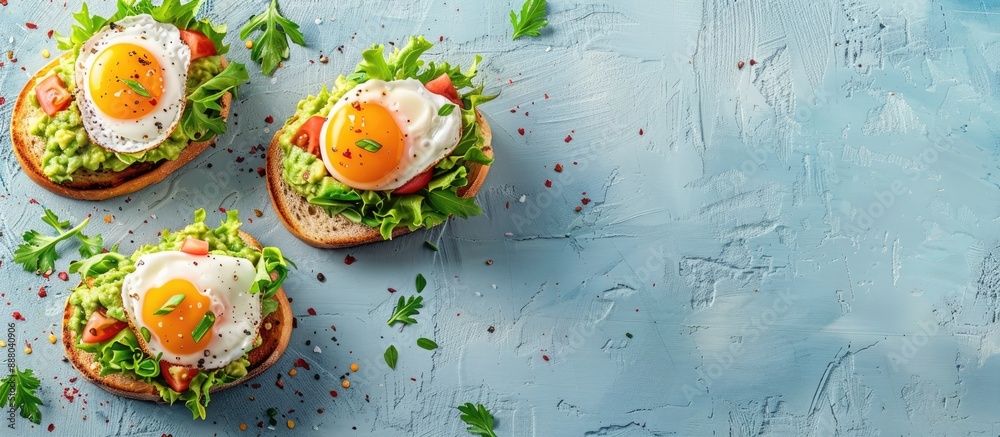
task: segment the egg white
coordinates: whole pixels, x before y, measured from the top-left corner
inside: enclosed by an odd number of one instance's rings
[[[438,115],[439,108],[452,103],[445,97],[428,91],[420,81],[413,79],[389,81],[369,80],[348,91],[331,109],[330,114],[322,128],[320,149],[323,161],[331,176],[350,187],[365,190],[392,190],[400,187],[450,154],[458,144],[462,131],[461,111],[457,108],[445,116]],[[402,158],[398,165],[379,179],[366,182],[354,181],[342,175],[328,156],[327,135],[333,114],[355,102],[380,105],[389,111],[404,137]]]
[[[123,153],[135,153],[154,148],[170,137],[181,119],[186,99],[186,82],[191,59],[191,52],[188,46],[182,42],[179,31],[174,25],[156,22],[150,15],[143,14],[124,18],[113,23],[96,33],[83,45],[76,63],[75,79],[79,95],[78,102],[85,130],[93,142],[108,150]],[[130,43],[144,48],[154,55],[163,70],[164,93],[157,101],[156,107],[141,118],[130,120],[117,119],[101,111],[94,101],[89,91],[90,74],[101,52],[111,46],[123,43]]]
[[[137,334],[141,327],[148,327],[149,323],[144,319],[142,310],[144,297],[149,289],[160,287],[172,279],[182,279],[188,281],[210,300],[209,309],[217,316],[209,341],[203,349],[184,355],[178,355],[165,349],[154,333],[146,343],[148,352],[154,356],[162,352],[162,359],[172,364],[209,369],[221,368],[238,359],[253,347],[262,318],[260,296],[248,293],[254,281],[256,271],[254,265],[246,259],[221,255],[198,256],[176,251],[165,251],[142,255],[137,262],[135,271],[125,277],[121,293],[125,312],[133,322]]]

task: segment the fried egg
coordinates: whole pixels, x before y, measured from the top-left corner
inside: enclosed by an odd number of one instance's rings
[[[456,107],[447,115],[438,115],[441,108],[452,103],[446,98],[428,91],[420,81],[413,79],[390,81],[370,80],[353,88],[333,106],[321,131],[320,146],[322,159],[331,176],[352,188],[366,190],[394,190],[434,165],[453,151],[459,142],[462,124],[461,111]]]
[[[83,45],[75,66],[75,79],[79,95],[77,99],[86,132],[93,142],[108,150],[123,153],[135,153],[154,148],[170,137],[181,117],[186,99],[186,82],[191,59],[191,50],[182,42],[179,31],[174,25],[156,22],[150,15],[135,15],[112,23],[95,34]]]
[[[141,256],[137,262],[135,271],[125,277],[122,289],[122,298],[124,309],[137,336],[149,334],[145,349],[152,356],[162,355],[160,359],[172,364],[208,369],[221,368],[243,356],[254,345],[262,317],[260,296],[248,293],[254,281],[256,271],[254,265],[247,259],[221,255],[193,255],[177,251],[164,251]],[[199,341],[195,341],[194,332],[208,312],[214,313],[215,321]],[[165,314],[155,314],[177,296],[183,297],[174,309]]]

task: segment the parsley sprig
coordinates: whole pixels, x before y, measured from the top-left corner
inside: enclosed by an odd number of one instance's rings
[[[405,296],[401,296],[397,304],[395,311],[388,321],[387,324],[391,326],[397,322],[401,322],[407,325],[417,323],[413,316],[419,314],[419,309],[422,308],[422,304],[423,296],[410,296],[408,300]]]
[[[40,381],[33,375],[33,371],[30,369],[21,370],[15,366],[11,374],[0,380],[0,408],[4,408],[10,403],[14,410],[20,410],[21,417],[25,418],[36,424],[40,424],[41,420],[41,412],[37,406],[43,405],[40,399],[35,395],[35,391],[40,385]],[[9,396],[13,390],[13,397]]]
[[[303,35],[299,30],[299,25],[281,15],[278,8],[277,0],[272,0],[270,6],[263,13],[253,16],[248,23],[241,29],[240,38],[245,39],[255,30],[262,30],[261,34],[253,43],[250,59],[261,64],[262,72],[266,75],[271,75],[278,66],[281,61],[289,58],[289,48],[288,39],[301,46],[307,45]]]
[[[540,36],[540,30],[548,24],[546,9],[546,0],[526,0],[522,7],[520,17],[513,11],[510,12],[511,21],[514,31],[512,39],[515,40],[523,36]]]
[[[470,402],[456,408],[462,413],[460,417],[462,421],[469,425],[467,431],[472,434],[484,437],[497,437],[493,430],[494,424],[494,420],[490,412],[481,404],[475,405]]]
[[[70,221],[60,221],[57,215],[46,208],[41,219],[59,234],[55,236],[47,236],[36,230],[29,230],[23,234],[24,243],[18,246],[14,253],[14,261],[23,266],[26,271],[45,272],[51,271],[55,266],[55,262],[59,256],[56,247],[58,243],[76,236],[83,242],[78,252],[84,257],[90,257],[102,251],[103,239],[100,235],[88,237],[80,232],[89,222],[89,217],[72,229],[66,230],[70,225]]]

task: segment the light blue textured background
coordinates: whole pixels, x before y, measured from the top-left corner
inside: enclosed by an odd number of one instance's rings
[[[1000,359],[1000,206],[997,137],[1000,7],[989,1],[855,0],[551,1],[544,36],[511,41],[507,14],[515,1],[282,1],[284,13],[301,24],[310,46],[293,48],[289,62],[270,80],[254,66],[220,143],[168,180],[125,198],[93,203],[63,199],[38,189],[20,172],[3,129],[0,206],[0,308],[4,327],[18,309],[28,320],[16,323],[18,366],[36,368],[42,377],[43,426],[17,421],[17,434],[42,434],[50,422],[58,433],[153,435],[239,434],[238,423],[248,423],[248,434],[464,436],[455,406],[471,400],[490,407],[504,436],[807,435],[997,435]],[[192,210],[239,209],[249,231],[266,244],[281,246],[300,266],[285,284],[299,322],[290,347],[278,365],[255,380],[261,388],[239,387],[213,396],[208,422],[192,422],[187,410],[122,399],[77,379],[58,346],[47,343],[71,284],[26,273],[10,260],[24,230],[41,228],[42,205],[73,221],[94,215],[90,228],[126,251],[190,220]],[[497,160],[478,199],[486,214],[385,243],[347,250],[314,250],[295,240],[277,221],[256,168],[263,165],[260,150],[302,97],[350,70],[371,42],[401,42],[415,33],[443,39],[430,58],[466,64],[476,52],[484,56],[480,77],[499,98],[483,108],[493,127]],[[0,50],[13,50],[18,62],[0,67],[0,125],[8,125],[15,96],[30,74],[45,64],[41,49],[56,49],[46,30],[67,31],[78,4],[12,0],[0,10]],[[400,332],[384,325],[395,303],[388,286],[410,293],[417,272],[431,279],[419,323]],[[208,0],[203,12],[238,29],[265,1]],[[255,427],[269,406],[282,411],[276,431]],[[390,343],[401,350],[397,372],[386,368],[381,354]],[[363,367],[345,391],[337,379],[353,361]],[[248,52],[233,35],[231,59],[249,64]],[[431,353],[413,345],[417,337],[433,337],[442,347]],[[297,358],[307,359],[313,370],[286,376]],[[93,11],[109,12],[113,1],[91,1]],[[60,396],[67,387],[81,392],[73,403]],[[20,352],[26,339],[35,347],[30,357]],[[436,254],[423,246],[425,239],[439,244]],[[594,200],[575,213],[584,196]]]

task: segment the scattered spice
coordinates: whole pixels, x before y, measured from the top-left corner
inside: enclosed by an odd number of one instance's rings
[[[591,199],[585,197],[581,199],[581,203],[584,205],[588,205],[590,203]]]
[[[50,333],[48,337],[48,339],[51,344],[55,344],[57,340],[57,338],[54,334]]]
[[[307,370],[311,370],[311,368],[308,362],[307,362],[302,358],[298,358],[294,364],[295,367],[305,368]]]
[[[58,278],[63,281],[68,281],[69,277],[67,272],[63,271],[58,273]]]
[[[294,369],[289,370],[289,373],[288,371],[289,376],[293,377],[297,374],[297,370],[293,368]]]
[[[290,418],[287,422],[287,426],[289,429],[293,429],[295,426],[295,424]]]
[[[350,366],[351,371],[353,372],[357,372],[359,369],[359,364],[355,363],[352,363]]]
[[[45,287],[43,286],[39,288],[38,295],[41,298],[47,297],[47,293]]]
[[[571,142],[573,138],[572,137],[571,135],[567,135],[567,137],[563,140],[567,143]]]
[[[246,431],[247,427],[248,426],[244,423],[241,423],[239,426],[240,430],[242,431]]]
[[[544,184],[547,188],[551,188],[552,186],[552,181],[547,179]]]
[[[495,327],[491,325],[491,326],[488,327],[487,331],[492,334],[493,333],[495,332]]]
[[[20,321],[24,321],[26,320],[23,315],[19,312],[18,311],[14,311],[12,315],[14,319]]]
[[[47,49],[43,49],[41,53],[41,56],[46,59],[50,57],[51,55],[50,51]]]
[[[746,64],[742,61],[739,61],[737,64],[738,69],[742,69],[745,65]]]
[[[273,116],[270,115],[266,117],[264,121],[269,124],[273,123],[274,121],[274,120]]]
[[[317,313],[315,309],[311,307],[307,309],[307,313],[311,316],[313,316],[317,315]]]
[[[245,47],[248,49],[252,49],[253,45],[253,40],[249,39],[245,42]]]
[[[386,289],[388,290],[387,291],[391,293],[395,293],[397,290],[391,287],[390,287]]]
[[[517,130],[520,135],[523,136],[525,135],[525,129],[523,128],[518,128],[518,130]]]
[[[31,22],[26,22],[26,24],[25,24],[28,29],[37,29],[38,27],[37,25]]]
[[[486,265],[491,265],[493,264],[493,260],[491,259],[487,259],[486,261]]]
[[[322,56],[319,58],[319,62],[325,64],[329,62],[329,58],[326,56]]]
[[[749,65],[752,66],[756,65],[757,63],[758,62],[754,59],[752,59],[749,61]]]
[[[356,260],[356,258],[350,255],[347,255],[345,258],[344,262],[346,265],[350,265],[354,263]]]
[[[542,357],[544,361],[548,362],[550,360],[548,356],[543,354]]]
[[[639,134],[640,136],[644,135],[644,131],[641,127],[639,130]]]
[[[322,273],[318,273],[316,277],[319,282],[325,282],[326,278],[324,274]]]
[[[630,332],[626,332],[626,334],[625,334],[627,338],[632,339],[633,337],[633,336]]]
[[[350,382],[346,379],[342,381],[342,387],[345,388],[349,388],[350,386]]]
[[[107,215],[102,219],[107,223],[111,223],[112,221],[113,220],[111,215],[109,215],[111,214]]]
[[[334,390],[331,390],[330,393],[331,396],[335,398],[338,397],[338,392]]]
[[[562,164],[558,163],[557,163],[554,168],[555,171],[559,173],[563,172],[563,168]]]
[[[577,212],[581,212],[582,211],[582,207],[581,206],[577,206],[573,209]]]

